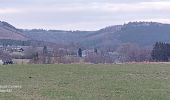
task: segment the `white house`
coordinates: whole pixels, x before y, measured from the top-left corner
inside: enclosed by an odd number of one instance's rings
[[[4,63],[1,59],[0,61],[0,65],[3,65]]]

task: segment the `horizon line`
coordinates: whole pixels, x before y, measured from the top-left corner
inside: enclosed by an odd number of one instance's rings
[[[20,26],[20,28],[16,26],[15,26],[9,22],[8,21],[4,21],[0,20],[0,22],[4,22],[16,28],[16,29],[27,30],[37,30],[52,31],[96,31],[110,27],[121,25],[125,25],[131,23],[136,23],[134,22],[139,23],[151,23],[166,24],[170,24],[170,23],[161,22],[155,21],[141,21],[143,20],[135,21],[129,21],[125,22],[122,24],[118,24],[106,25],[105,27],[93,30],[86,30],[72,29],[59,29],[45,28],[21,28]]]

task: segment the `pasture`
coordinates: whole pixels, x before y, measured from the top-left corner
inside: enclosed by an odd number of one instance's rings
[[[57,65],[12,65],[0,66],[0,100],[170,100],[170,64],[130,64],[110,65],[106,65],[98,64],[100,65],[82,64],[76,64],[64,65],[61,64]],[[11,91],[5,92],[7,89],[11,89]],[[19,87],[14,87],[15,86],[21,86]]]

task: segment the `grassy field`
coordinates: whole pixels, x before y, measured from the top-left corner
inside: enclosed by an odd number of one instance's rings
[[[6,85],[11,86],[23,86],[20,88],[12,88],[12,92],[6,93],[0,92],[0,100],[170,100],[170,65],[166,64],[126,64],[124,65],[16,65],[0,66],[0,91],[1,91],[7,88],[1,88]]]

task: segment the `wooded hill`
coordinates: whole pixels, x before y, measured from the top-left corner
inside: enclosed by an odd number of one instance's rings
[[[130,43],[138,45],[142,47],[153,47],[154,43],[158,41],[165,42],[170,42],[170,24],[165,24],[153,22],[132,22],[122,25],[117,25],[111,26],[95,31],[73,31],[53,30],[48,30],[36,29],[28,30],[18,29],[11,25],[6,22],[0,22],[0,39],[22,40],[26,41],[27,40],[35,40],[49,42],[64,45],[75,45],[83,47],[92,48],[101,48],[105,47],[110,48],[114,48],[119,46],[123,44]]]

